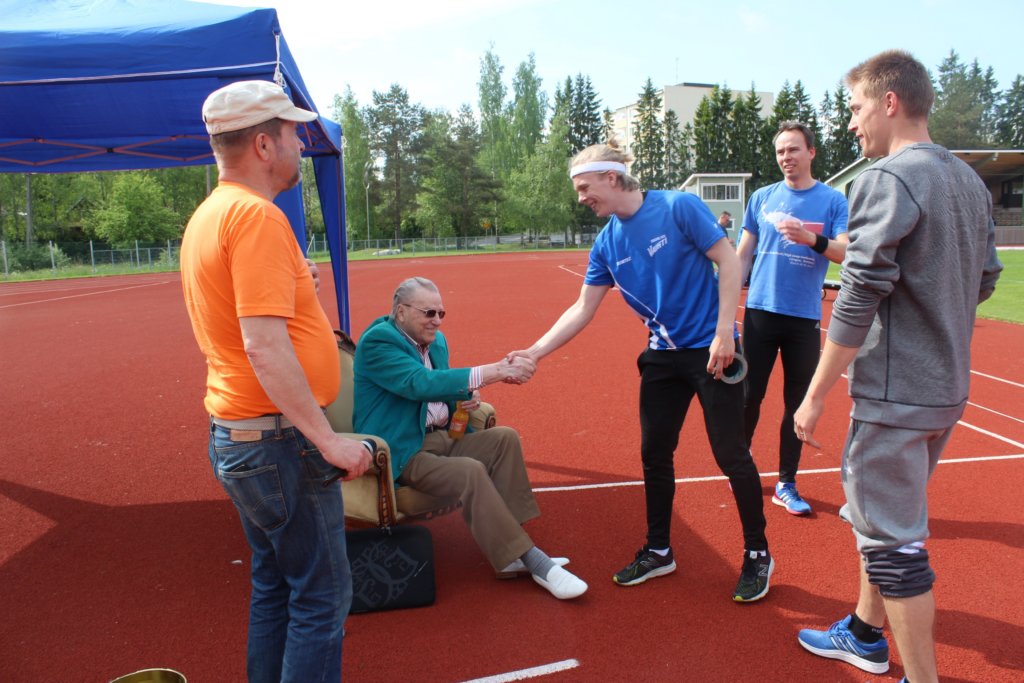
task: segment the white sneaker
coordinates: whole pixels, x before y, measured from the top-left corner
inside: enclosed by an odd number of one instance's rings
[[[501,579],[513,579],[530,573],[521,559],[516,559],[501,571],[496,573],[496,578]],[[556,566],[563,567],[570,562],[569,558],[563,557],[552,557],[551,560]]]
[[[555,566],[548,573],[547,578],[542,578],[536,575],[532,575],[533,580],[543,587],[558,599],[571,599],[580,596],[588,589],[588,585],[583,581],[559,566]]]

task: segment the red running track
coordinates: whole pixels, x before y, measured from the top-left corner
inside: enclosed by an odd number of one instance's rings
[[[674,544],[680,569],[671,576],[625,590],[609,580],[644,540],[644,518],[638,443],[635,358],[645,345],[645,330],[613,291],[587,331],[545,361],[529,386],[488,386],[484,397],[498,406],[499,420],[520,430],[543,516],[527,525],[533,539],[550,554],[566,554],[591,590],[580,600],[559,603],[529,580],[496,581],[457,514],[428,523],[437,547],[438,602],[430,608],[354,616],[347,621],[344,667],[348,681],[456,682],[548,667],[538,681],[896,681],[903,674],[897,654],[889,673],[879,677],[804,652],[794,641],[798,628],[824,626],[850,611],[856,596],[857,561],[849,528],[836,517],[843,498],[837,471],[850,403],[841,386],[832,393],[821,430],[822,450],[804,449],[800,489],[816,511],[811,518],[794,518],[766,502],[769,539],[778,564],[767,599],[739,606],[729,599],[739,570],[740,530],[731,495],[712,461],[696,402],[688,417],[677,456]],[[243,680],[248,591],[248,551],[233,508],[208,470],[202,403],[204,368],[185,315],[176,273],[82,280],[0,284],[0,412],[6,421],[0,444],[0,681],[105,681],[142,667],[166,666],[183,671],[191,683]],[[1024,573],[1024,511],[1019,503],[1024,480],[1024,327],[979,320],[975,336],[971,402],[931,485],[932,555],[938,575],[938,655],[943,681],[1020,681],[1024,663],[1024,607],[1015,580]],[[411,274],[437,281],[450,314],[444,324],[458,365],[490,362],[537,339],[579,292],[586,254],[548,253],[350,263],[353,331],[387,311],[394,285]],[[754,449],[768,497],[778,463],[771,455],[781,407],[781,386],[773,379]],[[336,318],[327,287],[320,298]]]

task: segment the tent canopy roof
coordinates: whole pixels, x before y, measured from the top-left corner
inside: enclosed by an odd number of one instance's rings
[[[214,163],[201,113],[203,101],[216,89],[236,80],[273,80],[283,85],[298,106],[316,111],[283,35],[274,9],[238,8],[181,0],[0,0],[0,173],[50,173],[146,169]],[[334,268],[334,285],[341,328],[349,330],[343,204],[340,126],[322,117],[300,127],[308,156],[312,156],[322,212]],[[276,201],[287,214],[300,246],[305,247],[305,228],[301,194],[297,188],[278,196]]]
[[[281,31],[275,10],[221,6],[180,0],[0,0],[0,15],[5,16],[0,35],[0,172],[61,172],[150,168],[212,162],[208,140],[201,118],[201,107],[206,95],[230,81],[250,79],[280,80],[300,107],[316,110]],[[332,122],[321,119],[305,127],[306,155],[339,154],[341,130]]]

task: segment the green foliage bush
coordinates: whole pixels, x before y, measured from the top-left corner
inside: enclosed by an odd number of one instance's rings
[[[139,172],[128,172],[117,176],[113,184],[110,202],[93,213],[94,229],[97,235],[117,247],[131,246],[135,241],[156,242],[181,237],[181,218],[170,208],[164,205],[165,197],[162,189],[152,176]]]
[[[28,247],[24,245],[7,243],[7,254],[8,270],[13,271],[23,271],[51,269],[54,263],[58,269],[67,266],[71,260],[59,247],[53,245],[53,258],[52,263],[49,244],[35,244]]]

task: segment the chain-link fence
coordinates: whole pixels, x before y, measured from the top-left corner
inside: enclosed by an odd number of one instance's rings
[[[137,242],[129,247],[116,248],[96,241],[57,243],[51,241],[28,244],[0,241],[0,264],[5,279],[18,275],[47,277],[47,271],[54,276],[59,270],[63,274],[95,274],[100,272],[113,273],[141,271],[174,270],[178,267],[179,242],[170,240],[162,243],[147,243]]]
[[[578,234],[567,240],[564,234],[544,235],[523,234],[492,236],[419,238],[394,240],[380,239],[361,240],[357,239],[350,240],[348,244],[349,252],[370,257],[378,257],[402,255],[467,253],[482,252],[518,251],[536,249],[557,249],[590,248],[593,238],[593,234]]]
[[[28,246],[18,242],[0,241],[0,266],[4,279],[20,279],[93,275],[156,271],[172,271],[178,268],[180,240],[170,240],[160,243],[135,242],[132,246],[116,248],[98,241],[78,242],[38,242]],[[347,245],[349,258],[376,258],[392,256],[426,254],[445,254],[514,251],[538,249],[590,248],[593,234],[577,234],[567,241],[564,235],[530,235],[525,233],[516,235],[435,238],[350,240]],[[329,250],[325,234],[315,234],[308,237],[307,253],[312,259],[328,258]]]

